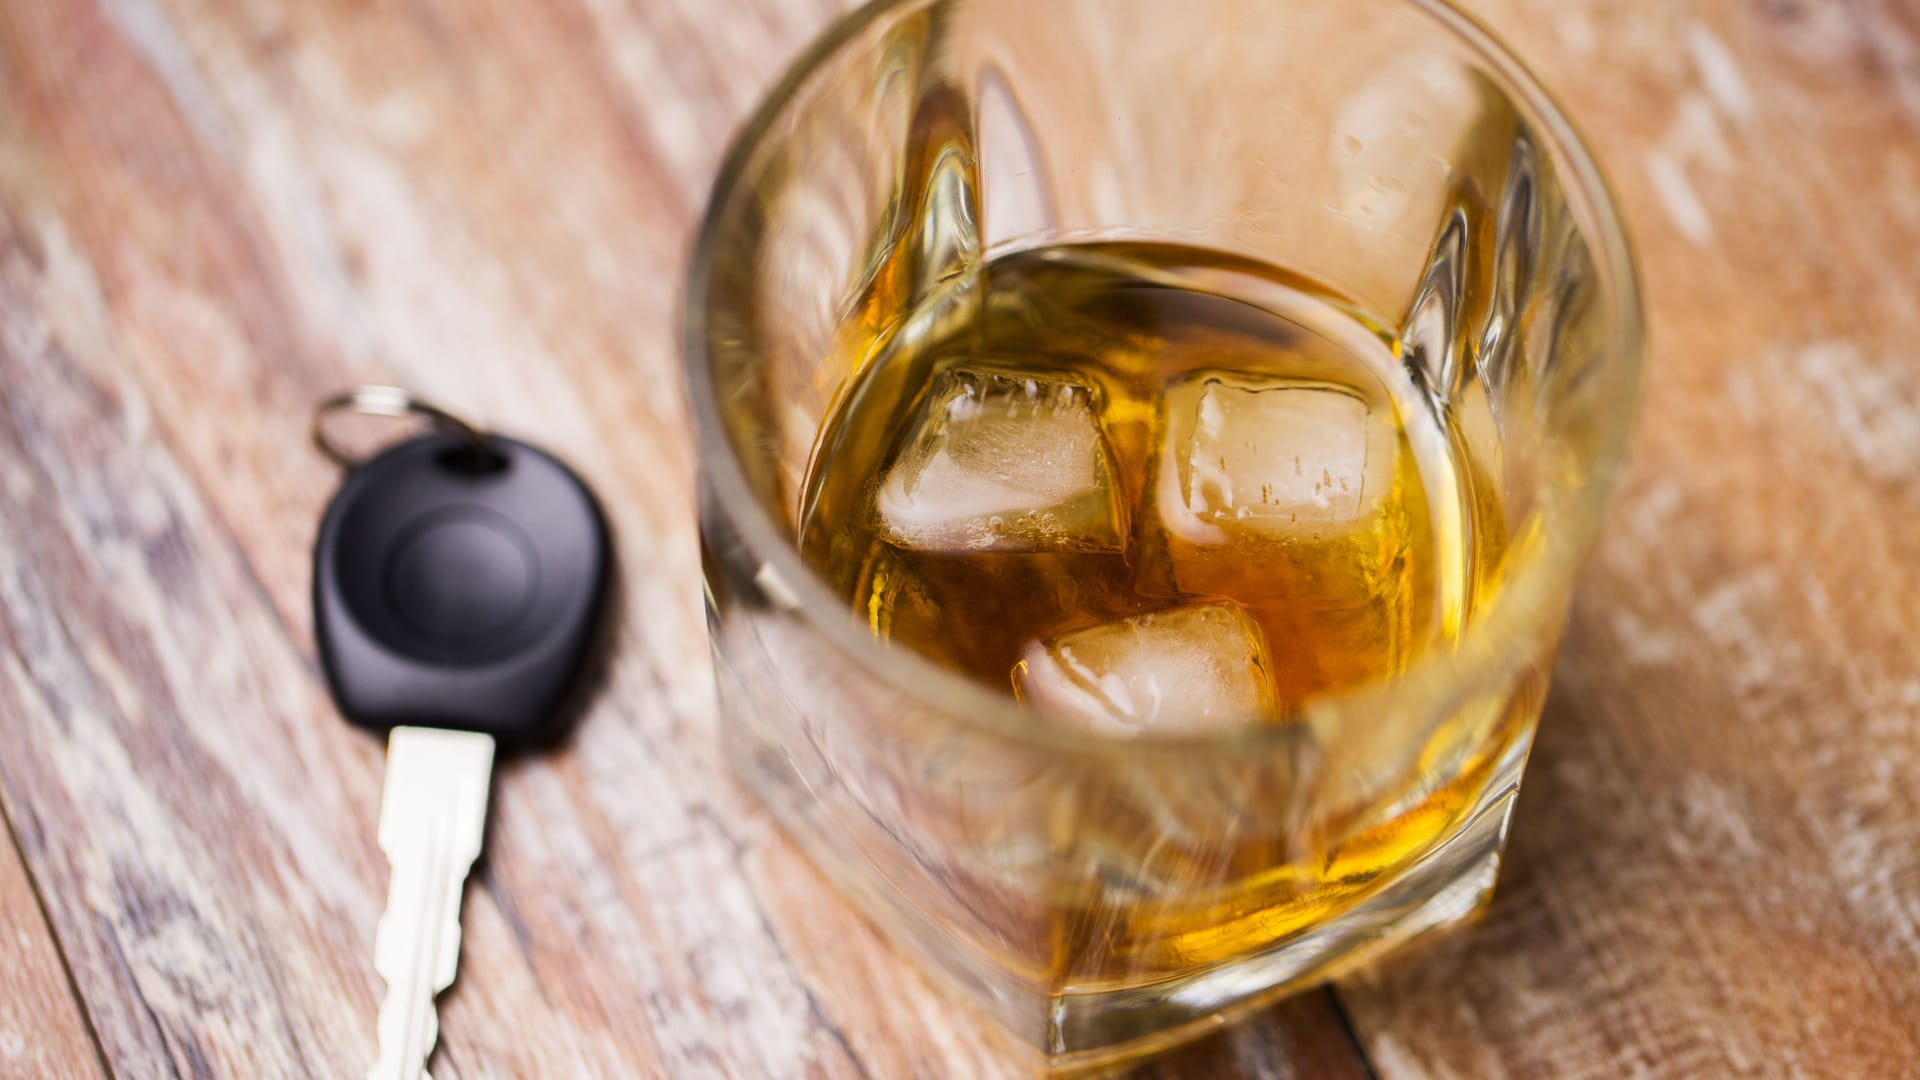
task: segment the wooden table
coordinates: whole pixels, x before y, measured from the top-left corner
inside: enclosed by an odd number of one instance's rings
[[[0,8],[0,808],[0,1076],[357,1076],[372,1056],[378,983],[368,961],[387,868],[374,839],[381,747],[335,719],[317,675],[307,613],[308,543],[336,473],[305,444],[302,424],[321,395],[355,381],[396,381],[548,443],[583,466],[612,509],[627,581],[616,665],[573,744],[500,775],[491,845],[466,900],[464,976],[444,1003],[439,1076],[1007,1076],[1019,1071],[848,910],[719,768],[699,597],[689,440],[676,395],[676,292],[691,228],[725,137],[782,63],[832,15],[832,1],[8,0]],[[1631,466],[1577,604],[1496,904],[1480,927],[1147,1068],[1146,1075],[1337,1077],[1920,1076],[1920,180],[1920,4],[1901,0],[1482,0],[1472,5],[1547,74],[1609,163],[1641,246],[1653,324],[1645,399]]]

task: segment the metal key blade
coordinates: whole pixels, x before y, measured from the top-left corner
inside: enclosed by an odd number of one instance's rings
[[[482,848],[494,745],[492,737],[467,732],[402,726],[390,733],[378,839],[391,867],[387,906],[379,922],[375,944],[375,966],[388,985],[378,1021],[379,1057],[368,1080],[427,1080],[426,1064],[439,1034],[434,997],[453,983],[459,959],[461,901],[468,870]]]

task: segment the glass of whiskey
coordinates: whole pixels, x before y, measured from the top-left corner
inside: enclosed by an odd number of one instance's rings
[[[725,748],[732,766],[839,886],[942,980],[1053,1067],[1095,1067],[1154,1050],[1473,915],[1488,898],[1575,578],[1622,453],[1637,383],[1642,321],[1630,248],[1595,161],[1538,83],[1484,30],[1439,0],[883,0],[844,18],[807,52],[753,116],[725,163],[699,238],[687,294],[686,377],[701,448],[701,534]]]

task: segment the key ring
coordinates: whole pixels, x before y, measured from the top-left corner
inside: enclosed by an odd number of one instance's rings
[[[364,385],[328,398],[315,409],[310,426],[311,440],[323,455],[343,468],[351,470],[363,461],[346,452],[329,440],[324,429],[326,418],[336,412],[349,411],[365,415],[399,418],[410,416],[424,417],[437,429],[464,438],[476,453],[487,459],[495,455],[490,439],[481,429],[399,387],[379,385]]]

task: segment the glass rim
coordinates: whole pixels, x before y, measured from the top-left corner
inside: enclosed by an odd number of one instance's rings
[[[974,724],[1015,741],[1072,750],[1129,754],[1187,747],[1256,749],[1296,738],[1296,724],[1251,724],[1211,733],[1112,735],[1046,722],[1030,706],[909,650],[889,650],[849,614],[848,603],[830,590],[767,511],[747,480],[720,409],[706,340],[717,228],[734,209],[746,171],[802,86],[862,33],[892,14],[901,16],[933,6],[941,0],[872,0],[838,17],[805,48],[761,98],[728,145],[695,236],[683,302],[682,372],[694,421],[698,482],[713,486],[716,503],[753,559],[784,586],[780,607],[903,698],[929,707],[951,723]],[[1575,576],[1594,538],[1628,442],[1644,347],[1644,323],[1638,266],[1611,185],[1575,125],[1532,71],[1490,29],[1446,0],[1385,0],[1428,16],[1485,64],[1521,113],[1542,134],[1541,147],[1562,165],[1564,194],[1571,210],[1585,209],[1595,234],[1585,235],[1594,264],[1612,299],[1608,364],[1624,365],[1614,399],[1601,403],[1600,446],[1581,483],[1569,487],[1570,497],[1543,500],[1528,516],[1540,518],[1548,539],[1524,555],[1499,593],[1486,602],[1449,649],[1423,654],[1401,672],[1309,698],[1298,710],[1301,717],[1377,714],[1407,700],[1444,701],[1451,687],[1482,684],[1516,661],[1512,643],[1543,627],[1537,621],[1557,583]]]

